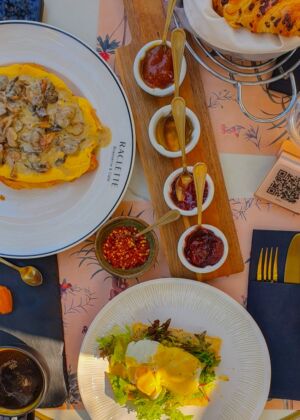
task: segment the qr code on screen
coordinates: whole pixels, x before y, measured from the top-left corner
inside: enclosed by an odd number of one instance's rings
[[[290,203],[295,203],[299,200],[300,196],[300,177],[295,176],[284,170],[279,170],[275,178],[267,190],[267,193],[286,201]]]

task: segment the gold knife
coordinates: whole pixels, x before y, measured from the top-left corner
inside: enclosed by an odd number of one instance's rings
[[[292,239],[289,246],[286,260],[284,278],[284,283],[293,283],[300,284],[300,233],[297,233]]]

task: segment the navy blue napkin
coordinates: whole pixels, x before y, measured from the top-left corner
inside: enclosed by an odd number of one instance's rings
[[[44,0],[0,0],[0,20],[20,20],[37,21],[41,21],[42,19],[44,7]]]
[[[283,282],[284,276],[284,270],[287,252],[291,240],[297,232],[279,231],[253,230],[249,277],[247,309],[259,326],[265,338],[270,353],[272,373],[270,392],[269,397],[274,398],[300,400],[300,365],[299,361],[300,347],[300,284],[288,284]],[[276,247],[279,246],[278,263],[278,281],[274,283],[256,280],[258,263],[260,251],[262,247]]]
[[[63,404],[67,397],[66,374],[64,351],[64,340],[61,309],[61,305],[57,258],[55,255],[50,257],[28,260],[14,260],[13,262],[19,266],[32,265],[38,268],[43,275],[44,281],[42,285],[37,287],[32,287],[28,286],[21,281],[17,272],[3,265],[0,265],[0,285],[4,285],[10,289],[13,295],[14,309],[12,313],[7,315],[0,315],[0,346],[21,346],[26,345],[33,348],[43,356],[48,366],[50,373],[50,382],[48,392],[43,402],[42,407],[57,407]]]
[[[270,83],[268,87],[268,89],[285,94],[291,96],[292,92],[290,79],[289,77],[286,79],[279,79],[278,81]],[[300,47],[286,63],[282,66],[284,70],[286,70],[292,67],[292,65],[296,64],[296,62],[300,60]],[[300,89],[300,66],[299,66],[294,70],[295,79],[296,79],[297,90],[299,93]],[[275,70],[273,74],[273,76],[277,76],[279,74],[279,70]],[[279,61],[283,60],[281,56],[278,60]]]

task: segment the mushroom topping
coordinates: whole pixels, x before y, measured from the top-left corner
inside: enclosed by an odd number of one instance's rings
[[[84,129],[84,124],[82,123],[76,123],[78,124],[71,125],[65,129],[70,134],[77,136],[83,133]]]
[[[26,152],[33,152],[31,151],[39,152],[41,151],[40,140],[43,134],[43,130],[39,128],[35,128],[30,131],[23,133],[21,137],[22,145],[21,143],[22,149]]]
[[[49,128],[48,126],[45,131],[48,133],[49,132],[58,132],[62,130],[62,129],[59,125],[55,124],[53,126],[52,124]]]
[[[71,136],[67,136],[60,139],[58,145],[59,149],[67,155],[70,155],[76,153],[78,150],[80,142],[81,141]]]
[[[25,85],[18,77],[16,77],[10,81],[9,82],[6,87],[5,91],[7,99],[14,100],[20,99],[23,93]]]
[[[2,116],[6,114],[7,113],[7,109],[5,105],[1,102],[0,103],[0,116]]]
[[[23,123],[18,119],[16,119],[13,124],[13,126],[15,130],[17,133],[21,131],[23,127]]]
[[[7,76],[1,75],[0,78],[0,91],[4,91],[6,88],[8,84],[9,80]]]
[[[65,128],[70,125],[71,120],[74,118],[75,113],[75,109],[73,107],[69,107],[67,106],[65,107],[58,107],[54,115],[54,123],[62,128]]]
[[[12,125],[13,121],[13,117],[11,116],[7,116],[3,118],[0,122],[0,126],[2,129],[3,133],[7,133],[6,132],[11,125]]]
[[[29,103],[35,107],[41,106],[43,104],[44,98],[42,91],[41,84],[39,80],[36,80],[28,85],[26,88],[26,98]]]
[[[9,127],[7,130],[6,134],[7,142],[10,147],[16,147],[18,146],[17,139],[18,138],[17,134],[14,129],[15,128]]]
[[[39,173],[44,173],[46,172],[50,169],[50,165],[46,162],[42,162],[38,155],[34,153],[30,153],[25,157],[27,157],[26,161],[24,164],[26,167]]]
[[[15,166],[18,161],[20,161],[21,157],[21,153],[19,151],[12,149],[8,149],[6,153],[5,162],[12,168],[10,176],[11,175],[13,178],[16,174],[16,168]]]
[[[58,158],[55,162],[55,166],[57,166],[57,167],[62,165],[66,160],[66,155],[62,156],[64,157]]]
[[[46,150],[52,143],[55,137],[56,137],[56,133],[47,133],[49,134],[44,134],[40,139],[40,145],[42,149],[42,150]]]
[[[47,103],[53,104],[57,102],[58,100],[58,94],[55,88],[55,87],[52,82],[48,81],[47,82],[47,86],[45,92],[45,99]]]
[[[41,174],[48,172],[53,168],[59,168],[64,173],[74,169],[67,166],[63,168],[68,156],[77,154],[91,143],[86,140],[87,134],[97,141],[97,135],[90,131],[85,116],[85,109],[72,93],[55,82],[55,78],[48,77],[46,72],[39,76],[37,71],[29,72],[25,66],[25,72],[18,71],[19,76],[15,77],[8,73],[8,77],[0,75],[0,164],[9,166],[10,173],[9,178],[22,178],[23,170],[26,176],[31,172],[41,183],[43,178]],[[7,166],[3,171],[7,175]],[[79,157],[79,166],[81,161]]]
[[[40,105],[42,106],[34,107],[34,112],[39,118],[43,118],[47,116],[47,111],[45,107],[46,106]]]

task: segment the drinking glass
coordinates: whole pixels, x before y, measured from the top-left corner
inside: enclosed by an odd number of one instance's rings
[[[288,127],[287,125],[288,130],[291,140],[295,143],[300,147],[300,95],[299,95],[296,103],[292,109],[289,115],[288,120]]]

